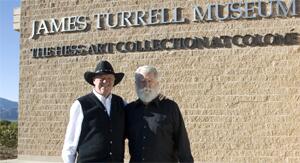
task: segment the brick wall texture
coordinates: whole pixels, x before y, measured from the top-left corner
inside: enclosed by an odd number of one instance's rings
[[[123,71],[126,75],[121,84],[115,87],[113,92],[122,96],[129,102],[136,99],[134,85],[134,72],[138,66],[148,64],[156,66],[160,73],[161,92],[178,103],[184,118],[191,144],[192,152],[196,161],[203,162],[238,163],[300,163],[300,44],[277,46],[249,46],[245,47],[190,49],[123,53],[115,51],[111,54],[104,54],[62,57],[38,58],[33,58],[30,48],[112,42],[203,36],[210,37],[226,35],[231,36],[237,35],[279,33],[300,32],[300,17],[271,18],[248,20],[244,19],[216,22],[190,23],[97,30],[94,15],[101,12],[111,12],[145,10],[163,7],[167,8],[182,7],[184,17],[192,18],[192,14],[189,10],[193,4],[204,5],[214,1],[178,0],[171,1],[151,0],[22,0],[21,7],[20,56],[20,78],[18,154],[23,155],[52,156],[60,156],[65,132],[69,117],[69,108],[75,99],[91,91],[92,87],[84,81],[83,75],[85,71],[94,69],[95,65],[102,59],[109,60],[117,72]],[[84,32],[62,33],[41,36],[37,39],[29,39],[31,33],[33,20],[59,18],[76,15],[84,15],[89,17],[92,24],[90,30]],[[298,10],[300,2],[296,0]],[[228,1],[217,1],[222,4]]]

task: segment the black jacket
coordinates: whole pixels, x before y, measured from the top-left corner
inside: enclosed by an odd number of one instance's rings
[[[166,98],[160,95],[146,106],[139,100],[133,102],[129,104],[125,107],[126,117],[126,134],[129,141],[130,162],[193,162],[193,158],[191,153],[189,139],[185,127],[183,119],[177,104],[173,101]]]
[[[77,162],[81,163],[100,162],[123,162],[124,156],[124,129],[125,120],[124,103],[121,97],[116,95],[112,95],[111,104],[111,111],[110,116],[106,113],[106,109],[103,105],[93,93],[91,93],[78,99],[82,107],[84,118],[82,124],[82,128],[78,145],[77,151],[78,153]]]

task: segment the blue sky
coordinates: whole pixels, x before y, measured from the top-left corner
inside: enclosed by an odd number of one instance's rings
[[[0,0],[0,97],[15,101],[18,101],[19,91],[19,51],[20,53],[19,39],[20,33],[13,30],[13,9],[20,6],[20,0]]]

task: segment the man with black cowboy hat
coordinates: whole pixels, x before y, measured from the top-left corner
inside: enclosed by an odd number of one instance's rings
[[[77,99],[70,108],[70,120],[68,124],[62,153],[62,158],[65,163],[74,163],[76,159],[78,163],[89,162],[123,162],[124,156],[124,125],[125,123],[124,110],[125,103],[122,98],[111,93],[113,87],[119,83],[124,76],[124,73],[115,73],[111,64],[107,61],[100,61],[98,64],[94,72],[85,72],[84,77],[88,83],[94,86],[93,91],[90,93]]]

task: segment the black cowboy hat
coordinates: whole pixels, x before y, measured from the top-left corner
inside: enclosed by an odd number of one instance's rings
[[[88,71],[84,73],[84,77],[86,81],[90,84],[94,86],[93,79],[96,75],[113,74],[115,77],[114,86],[118,84],[123,78],[124,77],[124,73],[115,73],[112,66],[109,62],[104,60],[105,61],[100,61],[97,65],[95,71],[93,72]]]

